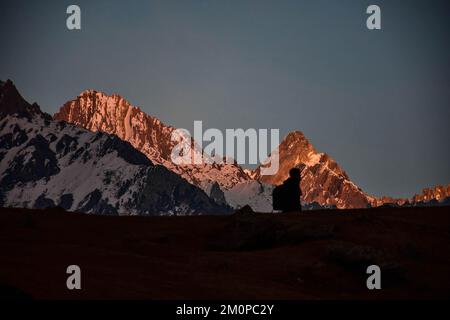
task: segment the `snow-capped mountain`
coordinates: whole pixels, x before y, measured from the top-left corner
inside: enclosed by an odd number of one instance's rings
[[[54,120],[48,115],[42,112],[36,104],[30,105],[19,94],[12,82],[0,82],[0,206],[39,208],[59,206],[71,211],[79,211],[89,213],[118,214],[174,214],[223,213],[228,211],[227,207],[217,204],[202,191],[163,166],[153,164],[146,156],[118,137],[101,132],[93,132],[63,121]]]
[[[156,118],[148,115],[117,94],[109,95],[93,90],[86,90],[73,100],[64,104],[59,111],[54,115],[54,119],[67,121],[92,131],[100,131],[116,135],[123,140],[130,142],[135,148],[147,156],[153,163],[162,165],[181,176],[188,181],[209,193],[213,184],[217,183],[221,190],[227,190],[240,183],[252,180],[238,164],[197,164],[175,165],[171,159],[171,153],[174,147],[181,140],[171,141],[172,133],[176,128],[166,125]],[[202,150],[193,142],[193,152],[202,155]]]
[[[279,170],[275,175],[260,176],[260,167],[255,170],[255,178],[265,183],[279,185],[288,177],[290,169],[294,167],[300,168],[302,177],[301,186],[302,194],[302,202],[307,203],[315,202],[323,206],[335,206],[338,208],[363,208],[368,206],[373,200],[351,181],[347,175],[331,157],[324,153],[318,153],[307,139],[301,131],[295,131],[288,134],[283,140],[279,146],[278,150],[279,160]]]

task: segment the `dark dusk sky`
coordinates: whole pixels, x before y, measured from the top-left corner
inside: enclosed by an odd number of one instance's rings
[[[366,192],[374,195],[409,196],[428,186],[450,183],[449,119],[450,111],[450,2],[437,0],[425,1],[380,0],[374,1],[341,0],[253,1],[242,0],[118,1],[113,0],[33,1],[14,0],[0,2],[0,80],[10,78],[28,101],[38,103],[44,111],[54,114],[65,101],[72,99],[85,89],[101,90],[109,94],[118,93],[129,101],[167,124],[192,130],[194,120],[203,120],[203,128],[279,128],[281,137],[293,130],[302,130],[318,151],[327,153],[338,162],[354,182]],[[71,4],[80,5],[82,15],[82,31],[69,31],[66,27],[66,7]],[[366,28],[366,7],[371,4],[380,5],[382,12],[382,30],[370,31]]]

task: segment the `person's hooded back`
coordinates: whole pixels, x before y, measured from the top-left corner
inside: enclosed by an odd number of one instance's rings
[[[297,168],[292,168],[289,172],[289,178],[283,182],[285,204],[284,207],[285,209],[282,211],[301,211],[301,204],[300,200],[301,194],[300,184],[301,180],[301,171]]]

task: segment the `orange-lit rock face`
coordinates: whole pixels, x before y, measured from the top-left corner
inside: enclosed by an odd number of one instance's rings
[[[252,180],[240,166],[232,164],[175,165],[171,159],[171,151],[178,142],[171,140],[171,135],[175,128],[164,124],[156,118],[148,115],[118,95],[109,96],[100,92],[89,90],[82,93],[74,100],[67,102],[53,118],[76,124],[92,131],[101,131],[116,135],[120,138],[129,142],[137,149],[143,153],[155,164],[161,164],[180,175],[188,181],[206,190],[210,188],[213,183],[217,182],[222,189],[228,189],[239,183]],[[202,152],[197,147],[195,152]]]
[[[431,188],[427,188],[423,189],[422,193],[414,195],[412,199],[412,202],[426,202],[430,201],[434,199],[438,201],[450,197],[450,183],[449,185],[443,186],[438,186]]]

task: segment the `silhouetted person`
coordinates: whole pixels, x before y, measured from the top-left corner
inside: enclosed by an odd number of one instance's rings
[[[283,212],[296,211],[301,211],[301,201],[300,203],[301,191],[300,186],[301,178],[300,169],[296,168],[292,168],[289,172],[289,178],[284,181],[282,185],[276,187],[273,192],[273,206],[274,210],[282,210]]]

